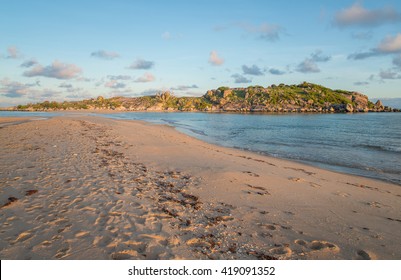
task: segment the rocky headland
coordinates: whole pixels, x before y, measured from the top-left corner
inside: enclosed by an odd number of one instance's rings
[[[78,110],[105,110],[128,111],[196,111],[219,112],[300,112],[332,113],[379,112],[399,112],[400,110],[384,106],[380,100],[375,103],[371,102],[366,95],[357,92],[341,90],[335,90],[319,85],[305,82],[298,85],[272,85],[266,88],[261,86],[252,86],[245,88],[234,88],[222,87],[213,90],[209,90],[202,97],[176,97],[170,92],[161,92],[153,96],[131,97],[118,97],[106,98],[100,97],[79,101],[51,102],[47,101],[35,104],[19,105],[10,109],[14,110],[31,111]]]

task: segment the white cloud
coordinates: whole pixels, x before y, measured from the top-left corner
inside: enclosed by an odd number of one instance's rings
[[[99,51],[92,52],[91,55],[93,57],[99,58],[107,60],[111,60],[119,57],[120,55],[118,53],[109,51],[101,50],[97,50]]]
[[[198,87],[198,86],[194,84],[189,86],[183,85],[181,85],[176,87],[172,87],[171,90],[181,91],[185,91],[191,89],[197,89]]]
[[[125,88],[126,86],[126,84],[121,82],[119,82],[115,80],[111,80],[105,83],[105,87],[111,88],[114,89],[118,89]]]
[[[369,27],[378,26],[387,23],[393,23],[401,21],[401,14],[397,12],[394,8],[390,7],[384,7],[382,8],[369,10],[363,7],[361,3],[357,2],[350,7],[349,7],[342,10],[335,15],[334,22],[335,25],[342,28],[352,26],[364,26]]]
[[[127,75],[109,75],[106,77],[112,80],[131,80],[132,78],[131,76]]]
[[[13,98],[19,98],[24,96],[28,94],[30,90],[30,85],[24,84],[17,82],[13,82],[8,79],[4,79],[0,81],[0,86],[1,84],[0,91],[1,95],[6,97]]]
[[[25,72],[24,71],[24,76],[28,77],[41,76],[52,78],[61,79],[70,79],[75,78],[83,71],[79,67],[73,64],[69,64],[60,62],[56,60],[51,65],[47,66],[37,65],[30,70]]]
[[[401,33],[398,33],[395,37],[389,36],[382,41],[378,47],[378,50],[385,53],[389,53],[400,52],[401,50]]]
[[[145,73],[144,75],[136,79],[135,78],[135,82],[142,83],[152,82],[156,79],[155,78],[151,73]]]
[[[22,56],[20,52],[17,48],[18,47],[12,46],[11,46],[7,48],[7,54],[6,58],[11,59],[17,59],[21,57]]]
[[[59,85],[59,88],[64,88],[68,89],[73,88],[72,84],[63,83]]]
[[[23,62],[20,66],[21,67],[28,68],[33,66],[39,63],[34,59],[29,59],[31,60],[27,60]]]
[[[396,34],[398,35],[392,36],[388,36],[382,40],[380,44],[375,48],[369,50],[369,51],[350,54],[347,59],[351,59],[358,60],[365,59],[371,57],[392,54],[397,53],[401,53],[401,33]]]
[[[44,89],[38,88],[39,84],[37,82],[32,84],[23,84],[19,82],[11,81],[8,79],[4,79],[0,81],[0,95],[10,98],[23,98],[21,97],[28,98],[34,100],[42,100],[56,96],[61,92],[50,89]]]
[[[218,66],[222,65],[224,63],[224,59],[220,57],[219,56],[215,50],[212,50],[210,53],[209,58],[209,62],[211,65]]]
[[[275,68],[271,68],[270,70],[269,68],[269,73],[273,75],[281,75],[285,74],[285,71],[280,70]]]
[[[384,70],[384,71],[382,70],[379,74],[380,78],[385,79],[401,79],[401,74],[398,73],[389,69],[390,70]]]
[[[142,70],[146,70],[150,69],[154,66],[154,62],[153,61],[149,61],[142,59],[137,59],[136,61],[131,64],[128,68],[131,69]]]
[[[261,69],[258,66],[254,65],[250,66],[242,65],[242,69],[244,74],[251,75],[259,76],[263,75],[263,73]]]
[[[296,71],[304,73],[316,73],[320,72],[320,70],[317,65],[316,62],[311,59],[309,59],[307,58],[297,66]]]
[[[311,54],[311,59],[315,62],[326,62],[330,60],[331,58],[331,56],[325,55],[323,55],[321,50],[316,50],[315,52]]]
[[[359,81],[358,82],[354,82],[354,85],[359,86],[364,86],[369,85],[369,82],[367,82],[361,81],[363,82]]]
[[[401,55],[397,55],[399,56],[394,57],[392,63],[401,70]]]
[[[230,76],[234,78],[234,82],[237,83],[249,83],[253,81],[251,80],[246,78],[246,77],[239,74],[232,74],[234,75]]]
[[[280,34],[284,29],[280,26],[275,24],[263,23],[259,26],[256,26],[248,23],[240,23],[239,26],[247,32],[253,34],[257,34],[260,39],[263,39],[269,41],[275,41],[279,39],[280,35]]]

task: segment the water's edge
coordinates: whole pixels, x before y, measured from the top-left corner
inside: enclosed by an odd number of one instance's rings
[[[390,113],[384,115],[366,114],[361,115],[343,114],[318,115],[314,114],[254,114],[194,113],[133,112],[117,114],[91,113],[82,114],[124,120],[137,120],[171,126],[180,132],[195,138],[215,145],[247,151],[254,153],[297,162],[336,172],[365,177],[401,185],[401,161],[396,159],[401,158],[401,118]],[[0,111],[0,116],[31,116],[50,117],[70,114],[68,113],[22,113],[5,114]]]

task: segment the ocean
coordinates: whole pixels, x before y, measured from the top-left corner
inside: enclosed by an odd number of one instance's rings
[[[160,124],[166,124],[174,127],[179,131],[207,142],[223,146],[246,150],[265,155],[297,161],[330,170],[382,180],[401,185],[401,113],[371,113],[349,114],[236,114],[232,113],[142,112],[127,112],[111,114],[101,114],[101,116],[117,119],[134,120],[140,120]],[[0,116],[6,116],[12,114],[31,116],[45,116],[49,114],[40,113],[0,112]]]
[[[197,113],[175,112],[170,113],[140,112],[131,112],[112,114],[102,116],[119,119],[141,120],[159,124],[166,124],[174,127],[179,131],[207,142],[223,146],[246,150],[279,158],[289,159],[335,171],[388,181],[401,185],[401,113],[322,114],[244,114],[222,113]]]

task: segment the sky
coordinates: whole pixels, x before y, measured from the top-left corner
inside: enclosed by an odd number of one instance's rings
[[[192,1],[120,0],[108,1],[98,0],[40,1],[0,0],[0,107],[46,101],[66,101],[102,97],[151,95],[161,91],[170,91],[177,96],[201,96],[208,90],[222,86],[243,87],[258,85],[266,87],[272,84],[298,84],[304,81],[320,84],[335,89],[342,89],[360,92],[372,98],[401,98],[401,1],[302,1],[290,0],[274,1],[202,0]]]

